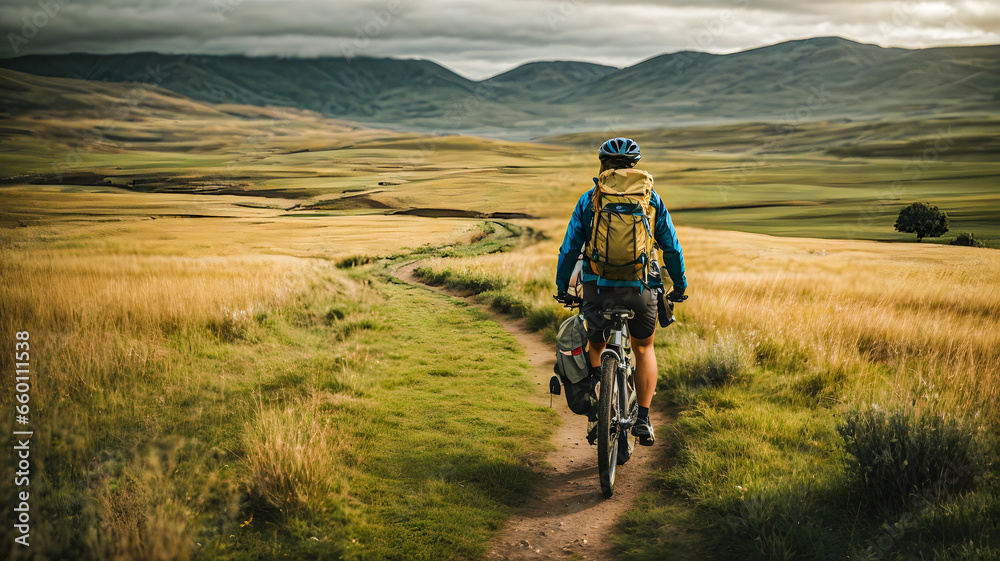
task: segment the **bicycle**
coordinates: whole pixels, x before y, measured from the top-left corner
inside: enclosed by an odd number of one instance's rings
[[[638,414],[637,394],[635,388],[635,371],[627,320],[634,318],[634,311],[626,308],[615,307],[601,311],[604,318],[611,322],[607,345],[601,355],[601,376],[595,387],[598,399],[598,417],[597,434],[599,476],[603,494],[607,499],[613,495],[617,465],[623,464],[629,460],[634,448],[635,440],[629,438],[630,430],[637,420]],[[686,300],[687,296],[673,293],[667,294],[662,289],[657,299],[659,324],[665,328],[674,323],[674,305]],[[556,294],[555,299],[570,309],[582,307],[583,299],[577,296],[565,295],[561,298]]]
[[[633,359],[627,325],[627,320],[634,316],[634,312],[626,308],[610,308],[602,312],[605,318],[612,322],[606,347],[601,356],[601,377],[597,382],[595,390],[598,398],[597,440],[599,477],[603,494],[607,499],[613,495],[617,467],[630,459],[635,443],[629,437],[629,430],[635,424],[638,414],[638,407],[635,385]],[[578,308],[583,302],[580,297],[567,296],[561,303],[570,308]]]

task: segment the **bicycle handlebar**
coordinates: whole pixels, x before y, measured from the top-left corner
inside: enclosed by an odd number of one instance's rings
[[[567,294],[558,294],[552,296],[556,301],[568,308],[576,308],[582,306],[584,300],[580,297]],[[676,295],[672,292],[671,292],[664,295],[667,300],[673,303],[680,303],[685,301],[688,299],[688,295]]]
[[[568,294],[557,294],[552,297],[558,302],[566,307],[571,309],[580,307],[583,303],[583,299],[579,297]]]

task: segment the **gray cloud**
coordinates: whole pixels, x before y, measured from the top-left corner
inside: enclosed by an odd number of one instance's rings
[[[821,3],[792,0],[629,0],[611,2],[595,0],[511,0],[503,2],[444,0],[364,0],[360,1],[296,0],[284,2],[269,0],[95,0],[19,0],[0,4],[0,26],[5,38],[3,55],[84,51],[99,53],[145,51],[188,53],[308,56],[356,54],[434,59],[469,77],[482,78],[531,60],[574,59],[624,66],[658,54],[685,49],[725,53],[793,39],[833,34],[885,46],[917,47],[1000,43],[1000,3],[990,0],[917,1],[901,0],[836,0]]]

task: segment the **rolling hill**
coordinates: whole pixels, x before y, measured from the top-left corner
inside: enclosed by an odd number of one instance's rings
[[[831,36],[782,43],[727,55],[684,51],[658,56],[623,69],[581,62],[532,62],[481,82],[471,81],[432,61],[366,57],[294,59],[272,57],[165,55],[155,53],[39,55],[0,60],[1,67],[39,75],[116,82],[151,83],[200,101],[296,107],[334,117],[407,129],[527,136],[589,130],[611,123],[621,127],[659,126],[698,122],[832,118],[918,117],[926,115],[998,113],[1000,104],[1000,45],[973,47],[944,47],[918,50],[877,47]]]
[[[919,50],[877,47],[836,38],[817,38],[789,42],[728,55],[684,52],[659,56],[623,70],[614,79],[591,85],[577,92],[575,99],[610,103],[621,99],[638,110],[642,105],[655,105],[665,99],[682,102],[692,115],[711,114],[720,117],[741,118],[753,115],[755,109],[850,116],[951,111],[996,111],[1000,106],[996,92],[1000,91],[1000,46],[939,48]]]
[[[582,86],[602,79],[616,73],[619,69],[613,67],[584,62],[562,61],[545,61],[527,63],[511,70],[493,77],[483,82],[487,90],[495,91],[497,96],[517,101],[525,94],[536,100],[551,101],[564,93],[568,93]]]
[[[829,36],[788,42],[727,55],[683,51],[659,56],[622,69],[580,62],[532,62],[481,82],[471,81],[431,61],[365,57],[294,59],[270,57],[179,55],[144,53],[113,55],[39,55],[0,60],[1,67],[39,75],[103,81],[151,83],[192,98],[217,103],[288,106],[315,111],[333,117],[418,130],[461,131],[485,134],[530,136],[593,129],[611,123],[623,127],[672,125],[687,122],[831,118],[918,117],[925,115],[998,113],[1000,104],[1000,46],[948,47],[915,50],[878,47]]]

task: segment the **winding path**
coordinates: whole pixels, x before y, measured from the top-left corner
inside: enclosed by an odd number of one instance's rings
[[[617,469],[615,494],[610,500],[603,497],[598,479],[596,449],[586,442],[586,419],[571,412],[566,405],[564,396],[553,396],[552,402],[561,422],[555,427],[552,437],[553,450],[546,455],[544,467],[539,468],[541,480],[523,506],[509,519],[507,527],[494,542],[488,558],[495,561],[566,558],[596,560],[614,559],[611,538],[620,515],[632,506],[634,499],[649,483],[658,461],[662,461],[668,435],[666,417],[655,411],[651,411],[652,420],[657,430],[657,443],[652,447],[637,446],[631,460]],[[553,345],[544,342],[540,334],[529,331],[525,321],[494,313],[492,317],[520,342],[529,360],[531,377],[538,388],[534,398],[538,404],[549,406],[548,384],[554,363]],[[412,272],[420,261],[401,266],[393,275],[406,282],[448,295],[446,290],[427,286],[416,279]]]

